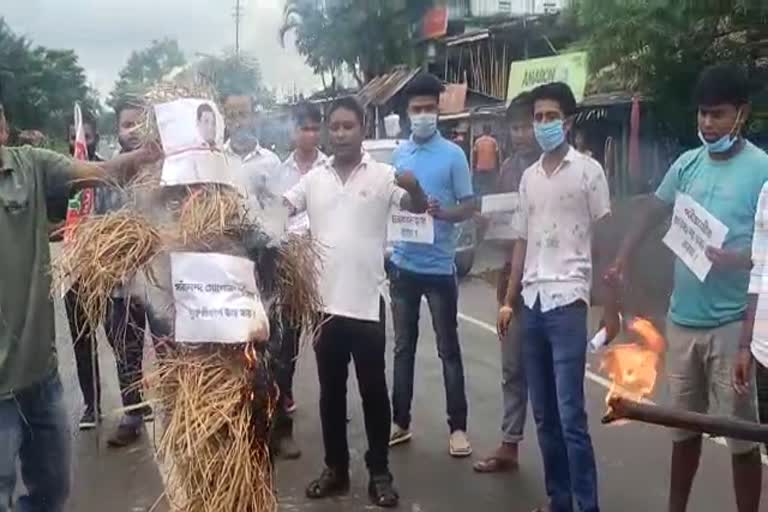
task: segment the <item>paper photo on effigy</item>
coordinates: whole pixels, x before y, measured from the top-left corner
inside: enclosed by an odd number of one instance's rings
[[[167,156],[163,164],[161,179],[161,185],[166,186],[199,184],[200,183],[213,183],[237,186],[236,176],[233,172],[231,159],[225,153],[202,150],[195,150]]]
[[[174,155],[184,152],[195,150],[219,151],[223,148],[224,140],[224,119],[214,102],[208,100],[184,98],[156,105],[155,112],[161,140],[166,155]]]

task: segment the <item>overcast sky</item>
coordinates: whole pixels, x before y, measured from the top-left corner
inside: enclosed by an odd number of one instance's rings
[[[176,38],[189,59],[197,52],[215,54],[234,47],[234,23],[233,16],[235,0],[0,0],[0,14],[15,32],[28,36],[36,43],[50,47],[75,49],[90,81],[104,96],[110,91],[118,73],[133,50],[146,47],[152,40],[167,37]],[[318,86],[318,81],[288,40],[285,50],[280,45],[277,36],[284,0],[241,0],[245,13],[242,28],[241,47],[259,58],[265,83],[282,91],[292,90],[294,82],[299,90],[308,91]]]

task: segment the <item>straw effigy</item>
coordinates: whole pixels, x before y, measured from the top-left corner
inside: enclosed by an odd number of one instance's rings
[[[189,346],[169,340],[164,341],[155,369],[143,378],[163,427],[156,455],[167,472],[165,493],[174,512],[271,512],[277,509],[269,447],[270,428],[278,391],[271,376],[268,350],[249,339],[234,345],[210,343]],[[247,213],[242,197],[233,189],[219,185],[186,186],[170,195],[184,199],[163,205],[164,211],[140,213],[147,207],[132,202],[120,211],[87,219],[75,227],[70,245],[66,246],[52,268],[60,280],[72,276],[88,276],[81,282],[78,297],[86,306],[90,322],[96,326],[104,316],[112,289],[140,271],[148,275],[154,257],[176,250],[212,251],[227,247],[237,248],[237,255],[258,253],[268,264],[255,262],[260,283],[272,282],[269,292],[273,297],[273,312],[312,333],[321,304],[317,286],[316,246],[309,237],[286,235],[269,249],[251,248],[254,233],[260,234],[259,218]],[[163,85],[147,96],[149,105],[184,97],[212,98],[208,91]],[[158,164],[146,170],[129,186],[131,198],[158,187]],[[146,141],[158,140],[152,108],[148,108],[142,131]]]

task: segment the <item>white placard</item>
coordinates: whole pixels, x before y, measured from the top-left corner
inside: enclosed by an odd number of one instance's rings
[[[269,323],[256,286],[254,263],[250,259],[215,253],[171,252],[171,273],[175,306],[175,341],[186,343],[241,343],[258,340],[265,341],[269,335]]]
[[[434,244],[435,233],[434,228],[434,220],[432,216],[426,213],[420,214],[416,214],[398,209],[393,209],[390,214],[387,229],[388,240],[392,242],[409,242],[425,244]]]
[[[217,152],[194,150],[166,157],[163,163],[161,178],[161,185],[165,186],[207,183],[223,184],[235,187],[238,183],[233,173],[232,160],[223,153]]]
[[[184,98],[161,104],[157,104],[154,108],[162,144],[166,155],[196,149],[214,150],[223,148],[224,138],[224,120],[215,103],[204,99]]]
[[[495,194],[483,196],[482,200],[481,213],[488,221],[488,226],[485,232],[485,240],[513,240],[521,237],[517,224],[520,206],[518,193],[505,193],[503,194]]]
[[[711,268],[712,263],[705,253],[707,247],[721,248],[723,244],[729,228],[711,214],[687,194],[678,193],[676,197],[671,226],[663,241],[688,268],[703,282]]]

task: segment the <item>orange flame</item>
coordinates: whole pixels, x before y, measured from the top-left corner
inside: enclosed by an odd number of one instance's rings
[[[245,345],[244,354],[248,368],[254,368],[258,360],[258,354],[256,349],[253,343],[248,343]]]
[[[606,401],[616,394],[638,401],[648,396],[653,392],[657,378],[659,363],[665,348],[665,341],[663,337],[650,321],[636,316],[629,324],[628,331],[639,339],[640,343],[630,343],[615,345],[606,351],[601,362],[601,370],[607,374],[611,381],[611,386],[606,397]]]

